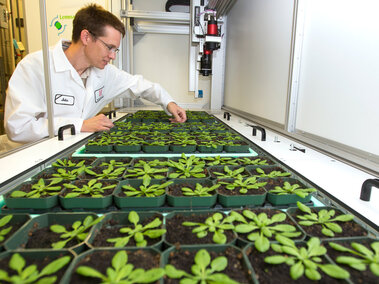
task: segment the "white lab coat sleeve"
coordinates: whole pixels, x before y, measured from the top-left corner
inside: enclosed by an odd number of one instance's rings
[[[7,92],[5,107],[5,114],[4,125],[9,139],[15,142],[25,143],[35,141],[48,136],[48,128],[47,109],[42,62],[41,57],[35,54],[31,54],[18,64],[9,82]],[[77,132],[81,130],[83,119],[74,117],[54,117],[54,134],[57,135],[58,129],[67,124],[74,124]]]
[[[145,79],[140,75],[132,75],[124,71],[119,69],[112,65],[108,65],[107,78],[106,82],[110,87],[110,94],[117,96],[127,90],[131,90],[132,94],[130,94],[131,98],[142,98],[154,103],[162,106],[162,107],[168,115],[172,115],[167,111],[167,105],[171,102],[175,102],[174,100],[165,89],[158,84],[157,83],[153,83]]]

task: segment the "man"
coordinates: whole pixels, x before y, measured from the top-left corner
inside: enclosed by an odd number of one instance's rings
[[[145,80],[139,75],[131,75],[108,63],[116,57],[121,38],[125,35],[125,29],[123,24],[116,16],[94,3],[79,10],[75,16],[73,26],[72,42],[60,41],[50,52],[50,66],[52,89],[52,97],[54,112],[54,129],[56,135],[59,127],[73,123],[77,131],[86,132],[93,132],[107,130],[113,127],[113,123],[103,114],[97,115],[102,108],[116,97],[127,90],[131,90],[131,96],[144,98],[160,105],[169,113],[173,115],[172,122],[183,122],[187,119],[185,111],[176,104],[167,92],[160,86]],[[16,142],[30,142],[48,136],[48,121],[45,94],[42,51],[28,55],[19,63],[9,82],[5,108],[5,127],[9,139]]]

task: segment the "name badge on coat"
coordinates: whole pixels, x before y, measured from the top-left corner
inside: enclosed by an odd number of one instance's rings
[[[75,97],[73,96],[61,94],[56,94],[54,100],[55,104],[62,105],[68,105],[73,106],[75,102]]]
[[[103,88],[105,87],[102,87],[94,92],[95,96],[95,103],[97,103],[104,98],[103,92]]]

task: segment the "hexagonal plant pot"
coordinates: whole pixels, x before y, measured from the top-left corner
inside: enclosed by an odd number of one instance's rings
[[[68,187],[60,193],[58,197],[59,198],[59,202],[63,208],[68,209],[80,208],[81,209],[103,209],[108,207],[112,205],[113,201],[113,193],[115,190],[119,181],[117,180],[97,180],[96,183],[100,183],[104,186],[113,185],[117,185],[113,188],[105,189],[101,197],[93,197],[90,195],[81,195],[76,197],[68,198],[64,197],[69,193],[73,191],[69,189]],[[70,183],[81,188],[85,185],[87,185],[90,180],[80,180],[75,182]]]
[[[17,269],[20,269],[20,272],[23,277],[24,282],[18,282],[21,283],[60,283],[60,281],[67,270],[71,262],[74,258],[74,254],[67,250],[45,251],[28,251],[12,250],[2,253],[0,256],[0,269],[6,271],[9,277],[14,277],[19,276],[15,268],[11,269],[9,263],[12,257],[17,253],[25,262],[23,268],[21,265],[21,261],[18,262]],[[31,271],[29,267],[35,264],[36,268],[35,273],[39,273],[52,262],[62,257],[66,257],[67,255],[69,258],[67,264],[66,264],[54,273],[50,274],[46,274],[38,278],[31,282],[26,282],[31,278],[27,277],[32,275],[27,271]],[[57,279],[53,282],[42,282],[43,280],[55,276]]]
[[[273,188],[277,185],[282,187],[284,182],[289,182],[291,185],[296,184],[300,185],[301,188],[308,188],[301,182],[293,178],[274,178],[272,179],[266,178],[259,179],[268,182],[268,184],[266,184],[265,188],[267,192],[267,201],[276,206],[279,205],[286,205],[293,204],[296,206],[296,202],[306,203],[310,202],[312,195],[310,192],[306,197],[303,198],[295,194],[282,194],[270,193],[270,190],[275,189]]]
[[[118,208],[139,208],[158,207],[162,206],[165,202],[166,198],[166,192],[162,195],[154,197],[129,197],[125,195],[122,191],[122,186],[129,185],[135,188],[139,188],[143,183],[142,179],[132,179],[128,180],[124,180],[119,183],[115,192],[114,193],[114,202]],[[165,180],[160,180],[152,179],[150,184],[161,184],[167,181]]]
[[[226,152],[233,153],[244,153],[249,152],[249,149],[250,147],[248,143],[244,141],[232,141],[237,145],[224,145],[224,149]]]
[[[193,245],[197,246],[202,245],[212,245],[217,246],[221,245],[234,244],[237,238],[237,234],[232,230],[224,230],[224,234],[226,237],[225,243],[219,243],[215,242],[215,233],[207,231],[207,235],[204,237],[198,239],[197,234],[192,232],[192,230],[199,226],[185,226],[181,224],[185,222],[206,223],[207,218],[211,217],[216,213],[221,214],[224,221],[227,216],[225,213],[219,211],[209,210],[197,210],[195,211],[176,211],[169,213],[165,216],[165,223],[167,231],[165,237],[165,241],[168,245],[173,246],[180,245],[180,247],[186,247],[189,245]]]
[[[116,253],[120,251],[125,251],[127,254],[127,263],[133,265],[133,269],[141,268],[147,270],[160,267],[160,263],[161,253],[154,249],[141,249],[137,248],[119,249],[113,249],[109,248],[107,249],[92,249],[80,255],[73,261],[62,279],[61,283],[98,283],[102,282],[100,278],[86,277],[82,276],[76,273],[79,266],[87,266],[92,268],[104,275],[108,275],[106,271],[113,267],[112,265],[115,261],[111,262]],[[127,280],[126,274],[121,280]],[[127,267],[123,262],[120,267]],[[134,283],[136,282],[131,282],[125,281],[125,283]]]
[[[327,236],[322,233],[322,225],[318,224],[314,224],[310,226],[305,226],[298,223],[302,220],[297,217],[297,215],[303,215],[308,214],[295,207],[287,209],[288,213],[293,219],[304,231],[309,237],[317,237],[323,240],[333,240],[344,239],[348,238],[352,240],[353,239],[360,238],[368,236],[368,231],[357,222],[354,219],[350,221],[343,222],[337,221],[332,223],[337,223],[342,228],[342,232],[338,233],[334,232],[334,236]],[[331,218],[334,218],[344,213],[340,210],[333,207],[323,206],[321,207],[309,207],[312,213],[318,214],[319,211],[324,209],[329,211],[330,210],[335,210],[335,215]]]
[[[1,253],[4,249],[4,243],[16,232],[26,223],[31,219],[31,215],[24,213],[14,213],[12,214],[0,214],[0,224],[3,224],[0,228],[0,251]]]
[[[242,253],[240,249],[231,245],[221,245],[219,246],[204,245],[200,246],[188,246],[184,248],[180,248],[172,247],[166,250],[162,254],[162,261],[164,266],[169,265],[167,264],[174,266],[177,270],[184,271],[193,276],[192,267],[195,263],[195,255],[201,250],[206,250],[206,251],[210,257],[210,262],[204,269],[204,273],[211,271],[212,261],[218,257],[226,257],[227,261],[227,266],[221,271],[213,272],[218,274],[221,273],[227,276],[238,283],[258,283],[256,279],[252,278],[251,271],[251,265],[246,260],[246,258],[241,257]],[[180,277],[176,279],[172,278],[172,282],[184,279]],[[167,281],[170,279],[166,274]]]
[[[56,192],[56,195],[40,197],[40,198],[15,197],[11,197],[12,192],[17,190],[21,191],[30,192],[32,185],[39,182],[35,180],[22,183],[16,187],[11,191],[4,195],[4,201],[7,207],[13,209],[49,209],[54,207],[58,205],[58,197],[59,193],[64,189],[62,182],[58,184],[63,189],[60,191]],[[51,181],[47,180],[43,181],[48,184]]]
[[[75,221],[82,221],[88,216],[92,216],[95,220],[98,216],[93,213],[65,213],[48,213],[42,214],[32,219],[26,224],[4,243],[4,247],[8,250],[15,249],[22,249],[34,251],[41,251],[45,252],[55,250],[51,245],[53,243],[61,241],[60,235],[51,231],[50,226],[55,224],[62,225],[69,228],[70,232],[72,229],[71,227]],[[85,240],[78,242],[76,240],[72,240],[67,243],[63,249],[68,249],[78,254],[86,250]],[[89,232],[90,228],[86,232]]]
[[[210,146],[198,145],[197,146],[197,150],[202,153],[222,153],[223,149],[224,146],[222,145],[217,145],[216,148]]]
[[[146,153],[167,153],[169,150],[169,145],[142,145],[142,151]]]
[[[196,145],[185,145],[187,146],[179,145],[170,145],[169,148],[173,153],[194,153],[196,150]]]
[[[114,145],[114,148],[115,152],[120,153],[136,153],[141,151],[142,147],[142,145]]]
[[[85,147],[85,152],[90,153],[108,153],[112,152],[113,148],[113,145],[90,145],[86,144]]]
[[[193,190],[198,183],[204,186],[209,187],[213,186],[213,182],[207,178],[202,179],[172,179],[173,184],[168,186],[167,195],[167,202],[170,206],[177,207],[186,207],[190,208],[197,207],[210,207],[214,206],[217,200],[217,194],[216,190],[212,191],[210,196],[187,196],[182,194],[181,187],[188,187]]]
[[[129,221],[129,216],[130,212],[111,212],[104,215],[102,222],[95,225],[89,237],[86,242],[90,248],[115,248],[115,242],[107,242],[107,239],[118,238],[123,238],[129,235],[126,233],[121,233],[118,231],[122,228],[130,228],[134,230],[135,225]],[[145,249],[148,248],[154,248],[159,250],[162,248],[163,240],[163,235],[157,238],[150,238],[148,234],[143,237],[147,241],[147,245],[143,247],[138,247],[134,237],[131,237],[127,243],[123,248],[127,248],[136,247]],[[164,229],[163,220],[163,215],[156,212],[150,211],[148,212],[138,212],[139,221],[137,226],[141,225],[145,226],[150,223],[157,218],[162,222],[161,226],[153,229]],[[141,231],[141,233],[146,231]]]

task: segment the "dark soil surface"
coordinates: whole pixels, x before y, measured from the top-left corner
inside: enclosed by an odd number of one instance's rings
[[[246,252],[249,260],[252,266],[258,280],[260,284],[297,283],[320,283],[324,284],[335,283],[347,283],[342,280],[334,279],[325,274],[319,268],[318,271],[322,277],[320,281],[313,281],[308,279],[304,275],[295,281],[291,278],[290,273],[290,267],[286,264],[273,265],[264,262],[265,257],[278,254],[271,249],[265,253],[261,253],[257,251],[254,247],[250,247]],[[324,258],[322,263],[328,263]]]
[[[211,260],[212,260],[219,256],[225,256],[228,260],[228,264],[227,268],[223,271],[217,273],[222,273],[228,275],[232,279],[240,283],[252,283],[251,278],[251,272],[245,266],[243,262],[243,257],[241,252],[231,247],[226,249],[226,251],[217,253],[212,251],[207,251],[211,256]],[[186,271],[187,273],[192,274],[191,267],[194,263],[194,258],[197,252],[198,251],[190,251],[182,249],[175,251],[171,252],[169,256],[168,263],[174,266],[175,268]],[[179,283],[181,279],[171,279],[164,276],[164,283],[172,284],[175,283]]]
[[[350,272],[350,278],[354,283],[365,284],[374,284],[379,283],[379,277],[374,275],[369,268],[369,265],[365,271],[360,271],[350,268],[350,266],[342,264],[338,264],[335,259],[339,256],[351,256],[360,259],[358,256],[348,253],[336,251],[327,244],[329,243],[325,243],[325,247],[327,248],[327,253],[333,260],[333,261],[346,270]],[[352,249],[350,244],[353,242],[356,242],[366,246],[369,250],[373,251],[370,245],[375,240],[366,240],[337,241],[335,242],[347,248]]]
[[[89,180],[79,180],[74,183],[74,185],[79,187],[80,188],[84,187],[82,186],[88,184]],[[101,193],[102,196],[106,196],[111,195],[116,188],[116,187],[112,188],[106,189],[105,188],[104,193]],[[101,182],[103,187],[119,183],[117,182],[119,181],[109,181],[107,182],[99,180],[98,182]],[[61,193],[61,196],[65,196],[69,193],[73,192],[73,189],[68,189],[68,187],[62,195]],[[91,197],[91,195],[87,194],[83,195],[79,195],[82,197]]]
[[[23,256],[22,256],[26,263],[24,267],[24,268],[28,267],[30,265],[36,265],[39,272],[46,266],[51,262],[63,256],[68,255],[66,254],[62,254],[53,258],[46,256],[42,259],[38,259],[28,256],[29,257]],[[11,259],[11,255],[5,258],[1,259],[0,260],[0,268],[6,271],[11,278],[14,275],[18,275],[15,270],[13,270],[8,267],[10,259]],[[57,276],[57,281],[54,283],[59,283],[60,279],[64,276],[63,275],[70,264],[69,262],[68,264],[54,274],[48,276],[53,276],[53,275]],[[73,260],[73,256],[71,254],[71,261]]]
[[[333,233],[336,235],[332,238],[348,237],[365,236],[367,236],[367,231],[361,226],[357,223],[353,221],[343,222],[338,222],[334,222],[340,225],[342,229],[342,233]],[[322,227],[321,225],[317,224],[316,224],[312,226],[302,226],[300,225],[305,232],[310,236],[312,236],[322,238],[330,238],[321,233]],[[294,219],[297,222],[302,221],[295,216],[299,215],[303,215],[307,213],[305,213],[298,209],[293,213],[291,213],[291,215]],[[336,210],[336,213],[333,218],[342,214],[344,214]],[[316,213],[315,209],[311,209],[313,213]]]
[[[125,237],[129,235],[118,232],[121,228],[125,228],[127,227],[134,228],[134,225],[130,223],[120,223],[114,220],[108,220],[100,230],[100,231],[96,232],[95,231],[96,235],[91,244],[95,247],[113,247],[115,243],[107,242],[107,239],[112,238]],[[163,236],[155,239],[152,239],[146,236],[143,237],[147,242],[147,246],[151,246],[161,241]],[[151,222],[158,217],[162,220],[161,216],[157,214],[143,221],[141,221],[138,223],[144,226]],[[136,245],[134,238],[131,238],[126,246],[131,247]],[[159,228],[153,228],[156,229],[161,229],[163,225]]]
[[[211,178],[218,179],[224,178],[222,176],[216,175],[215,176],[214,172],[218,172],[224,174],[225,174],[224,167],[225,166],[220,166],[222,167],[214,168],[209,168],[209,170]],[[249,172],[245,169],[241,174],[242,176],[246,178],[250,176],[251,176]],[[234,170],[233,171],[239,168],[239,166],[228,166],[230,170]]]
[[[180,245],[189,244],[215,244],[212,239],[213,239],[213,233],[209,232],[206,237],[202,238],[197,238],[196,233],[192,233],[192,230],[197,226],[183,226],[182,223],[187,221],[194,222],[204,223],[206,219],[215,213],[210,213],[208,214],[203,214],[199,215],[193,214],[186,216],[180,215],[178,214],[169,219],[166,219],[166,231],[167,229],[166,237],[166,241],[172,244],[182,244]],[[232,230],[225,230],[224,233],[227,238],[227,243],[231,242],[235,237],[235,235]]]
[[[173,184],[168,187],[168,189],[167,193],[173,196],[185,196],[182,191],[181,188],[186,187],[190,188],[193,190],[195,190],[196,186],[195,184],[185,183],[182,183],[178,184]],[[200,183],[202,186],[211,187],[212,185],[208,183],[204,182],[200,182]],[[208,193],[212,195],[216,194],[216,190],[214,190],[210,192]],[[190,197],[189,195],[188,197]]]
[[[25,244],[25,248],[28,249],[43,248],[47,248],[51,249],[53,243],[64,240],[60,238],[60,234],[51,231],[49,227],[38,228],[38,223],[35,223],[33,229],[29,231],[28,235],[29,237],[27,243]],[[72,240],[68,242],[64,248],[70,248],[79,244],[78,240],[74,239],[72,239]],[[71,225],[67,225],[65,226],[66,230],[72,230]]]
[[[274,215],[280,213],[284,213],[283,211],[275,209],[247,209],[253,212],[257,215],[264,212],[270,219]],[[273,223],[273,226],[277,224],[287,224],[291,225],[295,227],[297,231],[301,231],[300,230],[296,224],[287,216],[287,217],[283,222],[279,222]],[[251,242],[247,237],[250,233],[255,232],[259,232],[259,230],[255,230],[249,233],[238,233],[238,237],[243,240],[247,242]],[[293,239],[301,239],[305,236],[303,232],[301,235]],[[273,236],[268,239],[272,240],[275,240],[275,234],[273,234]],[[242,214],[243,210],[239,210],[238,213]],[[245,217],[245,218],[249,223],[249,219]],[[239,224],[236,221],[235,225]]]
[[[101,283],[101,280],[97,278],[84,277],[80,275],[75,272],[77,268],[82,265],[89,266],[106,275],[106,270],[108,267],[112,267],[111,261],[113,257],[117,251],[112,251],[103,251],[95,252],[89,255],[80,261],[73,269],[71,278],[70,283],[86,284]],[[146,270],[159,267],[160,258],[160,254],[153,254],[147,251],[141,250],[135,251],[127,251],[128,259],[128,263],[132,263],[134,265],[134,269],[138,268],[142,268]]]
[[[249,195],[261,195],[265,193],[266,192],[263,188],[253,189],[249,189],[247,193],[245,194],[240,193],[239,190],[242,188],[236,188],[233,190],[226,189],[226,185],[222,185],[216,190],[221,194],[231,196],[242,195],[240,196]],[[220,181],[222,181],[221,179]]]

